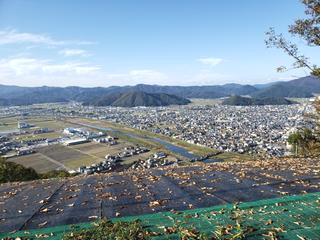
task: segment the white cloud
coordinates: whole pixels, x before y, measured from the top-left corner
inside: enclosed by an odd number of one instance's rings
[[[1,72],[5,72],[10,73],[17,75],[23,75],[31,73],[29,72],[34,72],[40,70],[46,63],[47,65],[47,61],[43,60],[39,60],[31,58],[14,58],[12,59],[1,59],[0,62],[0,68]]]
[[[12,30],[4,30],[0,31],[0,45],[11,44],[19,44],[23,43],[36,44],[41,44],[57,46],[60,45],[74,44],[79,45],[84,45],[93,44],[93,42],[85,41],[62,41],[54,39],[51,37],[44,34],[37,34],[24,32],[20,32],[10,29]]]
[[[12,85],[13,84],[23,86],[40,86],[44,85],[51,86],[84,86],[88,87],[93,86],[106,86],[106,78],[104,73],[100,66],[82,62],[53,62],[52,60],[31,58],[11,58],[7,59],[0,59],[0,84]]]
[[[84,56],[88,56],[90,55],[86,50],[80,49],[64,49],[58,52],[66,57],[81,56],[86,57]]]
[[[99,66],[92,65],[85,63],[73,62],[59,63],[61,64],[52,63],[52,61],[44,59],[26,58],[15,58],[11,59],[0,59],[0,71],[7,74],[11,74],[12,76],[41,75],[61,73],[68,74],[89,74],[100,70]]]
[[[63,44],[63,42],[57,41],[47,36],[43,35],[27,33],[21,33],[17,32],[14,30],[10,30],[8,31],[0,31],[0,44],[5,44],[24,43],[42,44],[55,45],[59,45]]]
[[[201,58],[197,59],[197,61],[203,64],[208,65],[212,67],[217,65],[221,63],[224,60],[220,58],[216,58],[210,57],[208,58]]]
[[[82,63],[64,63],[62,64],[48,64],[42,67],[42,71],[45,73],[74,73],[80,75],[85,74],[89,74],[94,73],[100,70],[100,67],[98,66],[93,66]]]
[[[126,85],[135,85],[140,83],[151,84],[168,84],[168,79],[167,75],[158,71],[149,69],[133,70],[121,73],[108,73],[103,70],[101,66],[96,65],[84,62],[76,62],[72,61],[66,62],[57,62],[47,59],[43,59],[23,57],[18,57],[14,58],[6,58],[0,59],[0,84],[15,84],[25,86],[40,86],[44,85],[53,86],[69,86],[73,85],[90,87],[95,86]]]

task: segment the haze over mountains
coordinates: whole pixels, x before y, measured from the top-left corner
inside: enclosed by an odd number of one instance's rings
[[[255,98],[260,98],[307,97],[311,97],[316,93],[320,93],[320,80],[315,77],[309,76],[286,82],[278,82],[269,84],[251,85],[231,84],[207,86],[165,86],[140,84],[135,86],[114,86],[105,88],[101,87],[90,88],[74,87],[58,88],[60,87],[24,87],[0,85],[0,105],[6,106],[15,105],[26,105],[38,103],[58,102],[79,101],[87,104],[98,105],[127,106],[155,106],[175,104],[187,104],[186,98],[216,98],[227,97],[231,95],[249,95]],[[115,101],[120,98],[120,101]]]
[[[236,95],[235,95],[226,99],[221,103],[224,105],[242,106],[265,105],[288,105],[295,104],[295,102],[294,102],[282,97],[270,97],[262,98],[248,97],[244,97]]]

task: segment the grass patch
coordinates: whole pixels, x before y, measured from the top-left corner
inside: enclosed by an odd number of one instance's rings
[[[21,117],[7,117],[5,118],[0,118],[0,131],[7,131],[18,130],[18,122],[21,121],[25,121],[32,125],[35,125],[35,127],[44,128],[48,128],[54,130],[60,130],[66,127],[70,127],[71,125],[58,120],[48,118],[34,117],[29,117],[22,119],[19,118]],[[29,128],[31,129],[23,129],[26,130],[34,130],[34,128]]]
[[[51,138],[57,138],[61,136],[62,135],[56,132],[48,132],[50,133],[33,134],[29,134],[23,135],[16,137],[16,140],[24,141],[31,140],[46,138],[50,139]]]
[[[96,157],[97,158],[88,155],[84,155],[83,157],[75,159],[66,159],[66,162],[65,160],[64,165],[68,168],[75,170],[76,170],[81,166],[90,166],[90,165],[98,163],[102,161],[104,159],[100,158]]]
[[[109,134],[122,140],[126,142],[129,142],[136,145],[139,145],[155,149],[161,149],[162,147],[161,145],[147,140],[147,139],[136,137],[132,137],[127,135],[120,132],[113,132]]]
[[[185,148],[189,151],[192,152],[197,155],[205,155],[212,154],[218,152],[218,150],[203,146],[201,146],[194,144],[189,143],[181,140],[175,139],[171,139],[172,143],[176,144],[177,145]]]
[[[9,131],[18,129],[17,123],[16,121],[12,121],[7,119],[0,119],[0,131]]]
[[[77,239],[86,240],[93,240],[91,239],[100,240],[111,240],[115,239],[124,240],[129,240],[133,239],[140,240],[148,239],[149,234],[143,227],[140,221],[136,220],[131,222],[115,222],[115,223],[106,220],[102,220],[101,222],[95,223],[93,227],[89,229],[74,231],[68,233],[63,236],[63,240],[73,240]]]
[[[44,173],[53,170],[57,169],[59,166],[45,158],[42,154],[38,153],[35,153],[33,154],[21,156],[17,156],[12,158],[8,158],[7,161],[9,162],[13,162],[17,164],[20,164],[27,168],[32,168],[36,170],[38,174],[39,173]]]
[[[213,158],[218,159],[220,159],[224,161],[250,161],[255,159],[251,156],[246,154],[235,153],[231,152],[224,152],[220,154],[219,154]]]

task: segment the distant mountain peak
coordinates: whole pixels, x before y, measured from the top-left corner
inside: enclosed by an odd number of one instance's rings
[[[227,105],[240,106],[244,106],[263,105],[290,105],[295,103],[295,102],[285,99],[287,98],[279,97],[274,97],[258,98],[244,97],[236,95],[234,95],[224,100],[222,104]]]
[[[62,102],[74,101],[83,102],[93,102],[97,101],[103,97],[113,94],[115,96],[130,92],[143,92],[149,95],[145,98],[151,98],[153,94],[161,94],[174,95],[183,99],[190,98],[216,98],[227,97],[231,95],[249,95],[253,97],[259,98],[276,97],[280,98],[287,97],[311,97],[316,93],[320,93],[320,79],[312,76],[309,76],[285,82],[280,82],[262,85],[244,85],[233,83],[221,85],[203,86],[167,86],[140,84],[133,86],[114,86],[105,88],[101,87],[84,88],[75,86],[65,87],[50,87],[46,86],[38,87],[24,87],[0,85],[0,94],[1,98],[0,105],[25,105],[37,103]]]
[[[141,91],[129,91],[125,93],[121,93],[109,94],[104,96],[96,100],[91,101],[83,103],[86,105],[107,106],[126,107],[149,106],[156,106],[179,105],[185,105],[191,102],[187,99],[183,98],[173,95],[162,93],[148,93]]]

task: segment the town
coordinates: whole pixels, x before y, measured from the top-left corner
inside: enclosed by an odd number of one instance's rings
[[[186,141],[190,143],[202,145],[223,151],[254,154],[261,154],[271,156],[282,156],[290,154],[287,144],[287,139],[289,134],[299,129],[313,126],[313,120],[306,117],[308,113],[312,113],[312,106],[305,103],[301,105],[285,106],[262,106],[240,107],[216,105],[212,106],[201,106],[155,109],[141,108],[133,110],[129,110],[109,109],[107,113],[102,117],[109,121],[113,121],[127,125],[131,127],[150,131]]]
[[[22,239],[71,240],[174,240],[320,240],[320,0],[218,1],[114,1],[79,1],[0,0],[0,240]]]
[[[254,155],[273,156],[282,156],[291,154],[287,141],[288,135],[298,129],[314,127],[314,121],[310,116],[314,110],[310,100],[303,100],[300,104],[271,106],[225,106],[218,103],[211,104],[196,104],[184,106],[154,107],[121,108],[109,107],[84,107],[80,103],[58,104],[53,104],[19,107],[0,108],[1,115],[5,117],[30,115],[46,117],[52,117],[56,119],[69,118],[80,118],[104,120],[123,125],[136,129],[143,130],[181,140],[220,151]],[[70,127],[63,130],[65,138],[59,141],[63,141],[65,145],[71,145],[80,141],[85,142],[89,140],[113,145],[118,143],[112,136],[106,136],[101,132],[92,132]],[[14,127],[9,135],[18,135],[31,133],[27,122],[19,121],[18,130]],[[53,144],[58,138],[36,139],[24,141],[23,144],[40,144],[44,142]],[[0,151],[4,153],[9,149],[5,140],[7,136],[6,131],[2,131],[2,143]],[[53,131],[47,127],[35,129],[35,134],[46,133]],[[25,154],[33,148],[24,148],[20,146],[18,154]],[[77,136],[77,139],[68,139],[73,135]]]
[[[153,149],[137,144],[135,140],[128,141],[118,137],[110,135],[107,131],[98,131],[94,129],[66,122],[43,117],[37,118],[24,116],[1,118],[2,124],[0,127],[3,131],[0,136],[0,156],[6,160],[21,164],[27,167],[32,167],[38,172],[45,172],[55,170],[63,170],[73,174],[89,174],[113,171],[120,171],[129,168],[148,168],[169,165],[177,163],[178,159],[163,152],[158,149]]]

